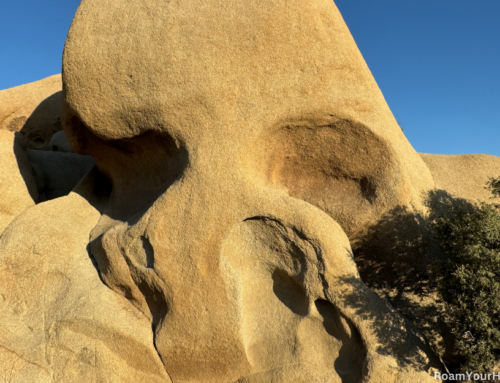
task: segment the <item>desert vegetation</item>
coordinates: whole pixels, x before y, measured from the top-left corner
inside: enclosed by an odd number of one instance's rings
[[[442,190],[436,190],[429,193],[427,200],[429,215],[425,217],[400,208],[392,210],[375,226],[370,229],[363,239],[354,248],[355,257],[363,279],[370,287],[389,301],[401,313],[423,331],[429,343],[450,372],[474,372],[486,374],[495,371],[500,358],[500,212],[498,205],[483,202],[473,203],[465,199],[457,198]],[[500,196],[500,178],[491,178],[486,186],[495,198]]]
[[[476,371],[480,373],[487,373],[492,371],[500,356],[500,218],[499,209],[491,204],[483,203],[466,210],[454,208],[452,204],[448,206],[447,214],[442,214],[431,223],[445,257],[436,264],[434,272],[438,280],[438,292],[445,305],[445,319],[455,337],[455,355],[460,358],[462,371]],[[496,196],[499,192],[500,179],[491,179],[488,186]]]

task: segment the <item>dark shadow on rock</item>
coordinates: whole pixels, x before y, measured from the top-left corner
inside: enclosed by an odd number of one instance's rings
[[[26,154],[33,170],[33,174],[36,181],[41,202],[61,197],[69,194],[72,190],[94,165],[92,157],[88,156],[84,156],[72,153],[43,151],[41,150],[33,150],[27,149]]]
[[[189,165],[189,154],[183,142],[173,138],[168,134],[150,130],[138,136],[113,140],[105,140],[95,135],[76,114],[71,111],[66,111],[65,124],[65,132],[67,139],[76,154],[92,156],[100,172],[106,175],[113,186],[112,195],[116,197],[110,200],[103,213],[115,220],[135,224],[165,191],[183,177]]]
[[[303,287],[292,277],[285,271],[280,269],[275,269],[272,275],[273,283],[273,291],[278,299],[295,314],[304,317],[309,313],[309,300]]]
[[[55,133],[62,130],[60,116],[62,104],[62,90],[53,94],[42,101],[25,121],[20,131],[27,138],[27,146],[29,149],[48,150],[51,138]]]
[[[344,278],[340,281],[342,284],[354,286],[351,293],[344,297],[344,301],[346,305],[355,310],[355,316],[371,323],[371,328],[379,346],[376,350],[380,355],[391,356],[395,358],[399,366],[403,368],[411,368],[418,370],[428,371],[430,368],[443,369],[443,365],[417,327],[410,321],[398,315],[387,315],[387,311],[393,311],[388,302],[375,296],[367,297],[367,293],[376,295],[373,291],[368,291],[362,281],[356,278]],[[373,303],[378,301],[378,305],[385,305],[389,306],[387,309],[373,310]]]
[[[366,284],[389,302],[401,314],[419,328],[432,346],[440,354],[446,366],[453,368],[460,362],[452,356],[453,350],[454,338],[443,318],[443,306],[437,296],[437,283],[434,272],[434,266],[443,256],[432,229],[432,221],[440,216],[450,216],[459,211],[474,209],[474,204],[464,199],[455,198],[444,190],[435,190],[430,192],[427,198],[428,216],[409,211],[406,207],[397,207],[388,212],[378,223],[368,228],[361,238],[353,242],[353,252],[361,277]],[[390,351],[390,339],[386,345]]]
[[[102,214],[102,212],[109,198],[112,188],[108,178],[104,175],[94,166],[79,182],[72,191],[88,201],[92,206]]]
[[[342,347],[340,348],[338,357],[334,363],[334,367],[337,373],[340,377],[343,383],[356,383],[361,382],[364,372],[364,368],[366,357],[366,350],[359,332],[351,321],[347,318],[329,301],[321,299],[316,299],[315,304],[317,310],[323,319],[323,325],[327,333],[331,336],[342,342]]]
[[[35,203],[38,203],[40,199],[36,179],[35,179],[32,167],[29,161],[23,148],[24,141],[22,136],[18,133],[16,133],[13,148],[13,152],[15,156],[18,165],[19,171],[25,183],[27,189],[31,197]]]

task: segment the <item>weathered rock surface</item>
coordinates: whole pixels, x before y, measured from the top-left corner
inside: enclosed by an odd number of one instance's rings
[[[22,383],[85,382],[170,382],[154,347],[150,324],[130,302],[103,285],[86,249],[90,232],[99,220],[100,198],[101,192],[95,189],[94,175],[92,173],[75,192],[68,196],[40,204],[23,212],[11,226],[0,237],[0,316],[0,376],[10,381]]]
[[[39,81],[0,91],[0,130],[7,130],[13,132],[20,132],[26,137],[28,149],[37,149],[48,150],[50,141],[53,134],[63,129],[60,122],[60,113],[62,97],[62,88],[61,75],[58,74]]]
[[[430,170],[434,180],[436,189],[444,190],[449,193],[452,197],[475,201],[479,200],[490,203],[499,203],[500,199],[492,197],[491,191],[487,190],[485,186],[488,180],[493,177],[497,178],[500,174],[500,157],[482,154],[452,155],[441,155],[420,153],[420,155],[427,165]]]
[[[28,207],[35,205],[39,197],[35,179],[33,178],[31,166],[21,146],[17,141],[13,132],[4,131],[0,130],[0,234],[9,223],[19,214]]]
[[[112,181],[113,189],[98,225],[92,230],[90,248],[103,282],[115,292],[128,298],[152,323],[156,348],[173,381],[206,382],[239,381],[399,381],[432,379],[425,371],[433,363],[425,346],[393,311],[360,281],[344,230],[353,233],[394,205],[421,206],[420,194],[434,186],[430,172],[401,132],[334,4],[329,1],[270,2],[218,2],[160,3],[153,1],[127,3],[82,1],[68,36],[63,63],[65,98],[63,123],[73,150],[94,156],[98,169]]]
[[[360,280],[347,234],[354,237],[392,208],[402,206],[416,211],[423,208],[423,195],[435,186],[430,171],[403,135],[333,2],[327,0],[202,2],[111,1],[82,0],[68,35],[63,61],[64,103],[62,122],[73,151],[93,157],[97,166],[72,194],[26,209],[0,236],[0,294],[3,306],[0,333],[0,368],[20,381],[77,382],[277,382],[434,382],[428,371],[441,366],[418,332]],[[59,174],[53,180],[34,165],[73,153],[28,151],[39,184],[65,182]]]
[[[73,153],[62,131],[58,132],[51,141],[51,151],[27,149],[28,142],[25,136],[18,132],[12,132],[0,129],[0,234],[10,221],[27,207],[32,206],[36,203],[61,197],[69,194],[82,178],[94,165],[94,160],[89,156],[84,156]]]
[[[135,137],[151,130],[174,138],[180,142],[204,141],[211,154],[191,155],[190,160],[211,162],[200,166],[214,168],[218,155],[232,157],[242,173],[268,187],[279,188],[326,211],[341,224],[350,236],[388,209],[400,205],[420,207],[422,191],[433,187],[432,178],[426,166],[408,142],[394,118],[335,5],[329,0],[299,1],[292,6],[284,2],[232,2],[230,7],[224,2],[158,3],[152,0],[146,3],[132,2],[125,9],[118,1],[101,4],[96,1],[82,2],[68,36],[64,60],[67,134],[80,132],[80,122],[101,139],[112,140]],[[83,139],[79,139],[80,150],[88,152]]]

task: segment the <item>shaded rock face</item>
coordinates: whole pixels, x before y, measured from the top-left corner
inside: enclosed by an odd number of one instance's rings
[[[52,136],[57,132],[62,130],[60,116],[62,97],[62,90],[61,75],[58,74],[39,81],[9,89],[0,91],[0,130],[7,130],[13,132],[20,132],[25,136],[27,147],[31,149],[45,150],[49,150],[49,144]]]
[[[61,197],[67,195],[89,171],[95,165],[91,156],[83,156],[72,153],[34,150],[27,149],[26,154],[31,166],[41,201],[45,201]]]
[[[73,153],[73,152],[68,142],[64,132],[63,131],[59,131],[52,136],[49,146],[51,151],[56,151],[69,153]]]
[[[422,207],[421,194],[433,188],[431,173],[402,134],[333,2],[322,0],[289,2],[201,2],[112,1],[83,0],[69,31],[63,59],[64,104],[62,122],[72,150],[92,157],[97,167],[70,194],[27,210],[3,233],[0,242],[0,265],[7,278],[0,282],[0,291],[6,310],[0,340],[9,354],[22,355],[17,375],[26,380],[69,381],[262,382],[380,382],[433,381],[427,370],[439,366],[428,347],[412,328],[360,280],[346,233],[353,237],[390,208],[401,205],[413,209]],[[15,325],[34,334],[21,343],[8,332]],[[50,159],[28,150],[28,157],[34,165]],[[37,236],[24,234],[28,227],[37,228]],[[6,355],[0,369],[12,368]],[[36,177],[38,184],[51,178],[43,174]]]
[[[62,131],[56,135],[56,139],[52,140],[52,151],[27,149],[28,142],[22,133],[0,130],[0,142],[1,148],[0,161],[0,187],[1,203],[0,213],[1,217],[0,232],[18,215],[24,210],[35,204],[67,195],[90,170],[94,165],[94,160],[89,156],[83,156],[72,152]]]

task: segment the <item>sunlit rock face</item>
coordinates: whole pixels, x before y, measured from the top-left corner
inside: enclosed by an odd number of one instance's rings
[[[427,371],[436,364],[425,345],[388,306],[362,283],[353,260],[348,235],[354,237],[389,209],[402,205],[416,210],[422,207],[421,195],[434,186],[430,172],[403,135],[333,2],[325,0],[288,2],[198,1],[183,2],[82,0],[68,35],[63,58],[63,125],[73,151],[92,156],[97,167],[69,196],[50,201],[51,212],[62,216],[43,221],[43,236],[28,238],[20,234],[29,221],[39,222],[45,213],[41,205],[27,211],[2,237],[2,263],[7,265],[15,251],[18,269],[42,252],[44,262],[37,269],[38,285],[23,284],[23,292],[6,282],[0,284],[7,305],[22,302],[20,310],[9,312],[8,321],[34,328],[35,338],[17,347],[40,347],[40,352],[26,360],[52,375],[83,382],[80,372],[93,373],[107,381],[236,382],[379,382],[434,381]],[[57,293],[67,300],[49,299],[37,304],[34,290],[55,275]],[[73,265],[79,263],[85,271],[79,276]],[[43,319],[34,313],[55,313]],[[47,339],[53,339],[48,358]]]
[[[402,204],[419,207],[421,194],[433,186],[430,172],[403,135],[337,9],[330,0],[297,1],[292,5],[282,2],[204,2],[198,1],[181,4],[174,2],[108,2],[104,4],[85,0],[78,11],[67,41],[63,66],[66,108],[66,131],[80,132],[79,123],[104,141],[137,137],[147,132],[167,135],[190,154],[189,169],[223,169],[223,173],[238,172],[252,182],[279,189],[327,211],[351,235],[389,208]],[[89,150],[80,141],[81,151]]]
[[[33,206],[39,200],[39,195],[34,177],[33,177],[30,164],[22,148],[13,132],[0,130],[0,230],[0,234],[17,215],[27,208]]]
[[[28,149],[48,150],[51,137],[57,132],[62,130],[60,119],[61,104],[62,98],[62,88],[61,75],[58,74],[35,82],[0,91],[0,130],[7,130],[13,132],[21,132],[25,138]]]

